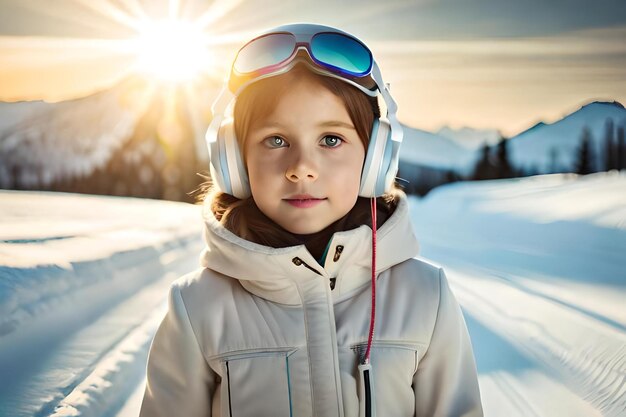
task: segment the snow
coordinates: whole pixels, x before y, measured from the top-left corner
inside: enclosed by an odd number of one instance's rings
[[[53,103],[39,101],[10,103],[0,103],[0,188],[13,188],[13,182],[18,182],[23,187],[28,188],[40,185],[48,185],[54,181],[86,176],[107,163],[115,151],[132,136],[138,122],[149,102],[146,97],[136,97],[133,86],[137,80],[128,79],[115,87],[83,98]]]
[[[42,113],[48,107],[47,103],[40,101],[24,101],[22,102],[16,102],[12,103],[0,102],[0,131],[7,131],[14,126],[15,126],[23,122],[22,121],[31,116],[36,116]]]
[[[166,311],[166,306],[163,304],[163,308],[156,311],[112,349],[106,355],[102,360],[95,364],[93,371],[68,394],[55,408],[51,416],[55,417],[68,416],[84,416],[95,417],[104,415],[126,400],[129,391],[141,385],[141,376],[145,369],[145,363],[152,338]]]
[[[410,163],[416,165],[421,165],[445,170],[450,169],[466,175],[473,169],[479,155],[475,152],[462,147],[452,140],[435,134],[418,129],[411,128],[407,126],[403,126],[404,135],[402,145],[400,149],[400,157],[401,161]]]
[[[626,372],[626,273],[626,171],[587,175],[557,174],[506,180],[452,183],[437,188],[422,198],[410,197],[411,214],[421,245],[421,255],[444,266],[452,288],[463,309],[478,366],[480,387],[486,416],[621,416],[626,414],[625,378]],[[137,415],[145,385],[145,363],[150,341],[165,311],[166,289],[172,280],[196,268],[201,247],[200,213],[196,205],[139,199],[68,194],[0,191],[0,375],[0,416],[100,416],[123,417]]]
[[[199,207],[187,204],[142,199],[39,192],[0,191],[0,373],[3,377],[0,386],[0,416],[48,415],[56,411],[56,415],[105,415],[123,402],[142,377],[150,341],[165,309],[164,296],[169,285],[173,280],[197,266],[201,243],[201,216]]]
[[[412,199],[412,218],[422,245],[422,255],[443,265],[451,281],[451,286],[465,313],[477,360],[486,415],[516,415],[621,416],[626,412],[624,381],[626,370],[626,273],[626,171],[580,176],[570,174],[545,175],[519,179],[450,184],[436,189],[423,199]]]
[[[501,137],[500,132],[495,129],[476,129],[468,127],[463,127],[456,129],[447,126],[443,126],[434,133],[438,135],[455,141],[458,145],[471,150],[475,150],[481,147],[485,144],[492,146],[497,144]]]

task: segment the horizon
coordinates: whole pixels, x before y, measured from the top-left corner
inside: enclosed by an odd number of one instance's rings
[[[215,2],[208,5],[198,0],[145,2],[141,0],[127,0],[114,5],[103,0],[85,4],[64,0],[51,5],[41,0],[25,3],[18,0],[5,0],[0,8],[0,100],[6,102],[39,100],[53,102],[80,98],[111,87],[133,71],[138,57],[147,55],[137,40],[139,23],[145,24],[167,16],[202,22],[202,39],[206,48],[201,69],[204,76],[219,82],[226,74],[226,69],[239,46],[262,29],[287,22],[306,21],[335,26],[360,38],[370,47],[399,106],[398,119],[407,126],[434,132],[445,126],[455,130],[462,128],[498,130],[506,137],[513,136],[540,122],[551,123],[594,101],[626,102],[626,12],[626,4],[615,0],[604,2],[589,13],[570,5],[566,8],[533,0],[530,5],[486,0],[470,5],[454,5],[448,0],[413,2],[405,1],[383,6],[376,1],[336,4],[325,0],[315,7],[301,0],[283,6],[274,1],[267,3],[239,1],[227,5]],[[159,70],[152,60],[144,69]],[[161,43],[171,40],[159,33]],[[156,55],[164,51],[157,47]]]
[[[572,106],[551,120],[539,119],[535,122],[510,135],[505,135],[497,128],[477,128],[473,126],[466,125],[462,125],[455,127],[450,124],[443,124],[433,129],[426,129],[420,126],[414,126],[400,120],[401,124],[410,128],[423,131],[451,139],[456,140],[439,132],[442,130],[447,129],[455,133],[463,130],[480,131],[485,131],[491,133],[500,133],[506,139],[510,139],[528,131],[540,124],[547,126],[560,121],[587,106],[593,104],[613,105],[622,108],[626,108],[620,101],[607,99],[597,99],[595,100],[588,100],[577,105]],[[105,92],[124,82],[123,79],[114,85],[94,91],[85,96],[81,96],[55,101],[49,101],[41,99],[31,100],[4,101],[0,100],[0,104],[39,102],[49,104],[53,104],[57,103],[83,99],[87,97]],[[485,139],[487,143],[489,139]]]

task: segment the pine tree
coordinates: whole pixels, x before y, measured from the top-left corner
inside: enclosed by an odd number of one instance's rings
[[[583,129],[581,140],[581,145],[579,149],[579,155],[577,167],[576,172],[581,175],[585,175],[591,173],[591,142],[591,133],[589,128],[586,125]]]
[[[472,180],[476,180],[493,179],[497,178],[496,168],[492,160],[490,153],[490,149],[489,145],[485,143],[481,150],[482,157],[477,161],[474,171],[472,175]]]
[[[624,126],[618,126],[617,131],[616,160],[616,168],[619,170],[626,169],[626,144],[624,140]]]
[[[606,172],[617,168],[616,158],[617,156],[617,150],[614,144],[614,126],[612,118],[607,118],[605,125],[605,161],[605,166]]]
[[[510,164],[508,157],[507,146],[507,139],[501,136],[499,141],[497,145],[496,164],[496,172],[497,178],[511,178],[515,176],[514,171]]]
[[[456,182],[460,180],[460,176],[453,170],[452,169],[448,169],[445,173],[445,181],[448,183]]]
[[[549,155],[550,163],[549,172],[551,173],[555,173],[559,171],[559,166],[558,168],[557,162],[559,158],[559,151],[556,147],[552,146],[550,150]]]

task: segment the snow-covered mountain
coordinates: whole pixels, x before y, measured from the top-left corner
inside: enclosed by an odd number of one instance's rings
[[[50,184],[54,180],[78,177],[87,175],[107,162],[113,153],[131,134],[143,110],[141,100],[135,100],[128,94],[134,92],[130,80],[107,90],[83,98],[53,103],[39,101],[11,103],[0,103],[0,188],[11,187],[13,182],[25,187]]]
[[[581,143],[583,128],[588,127],[591,134],[591,154],[594,166],[600,168],[604,168],[605,136],[606,123],[608,119],[612,119],[615,128],[619,126],[626,126],[626,110],[619,102],[600,102],[596,101],[583,106],[578,110],[551,124],[539,123],[510,139],[508,143],[509,157],[513,165],[527,169],[533,167],[538,173],[549,173],[559,171],[570,171],[575,169]]]
[[[4,132],[14,129],[22,123],[26,119],[36,114],[40,114],[45,109],[50,108],[50,104],[42,101],[27,101],[25,102],[13,102],[15,103],[0,102],[0,132]]]
[[[0,188],[66,191],[121,195],[190,201],[188,193],[198,184],[195,172],[205,169],[208,153],[204,139],[204,135],[208,121],[210,99],[217,88],[211,79],[200,80],[190,85],[161,84],[135,75],[122,80],[111,88],[77,99],[51,103],[39,101],[30,102],[0,103]]]
[[[462,174],[467,174],[474,166],[478,155],[475,151],[462,147],[452,140],[442,136],[422,130],[413,128],[407,126],[403,126],[404,134],[403,142],[400,149],[400,157],[401,161],[417,165],[446,170],[453,170]]]
[[[472,150],[476,150],[486,144],[490,146],[497,144],[502,136],[497,129],[476,129],[469,127],[463,127],[456,129],[446,126],[444,126],[435,132],[438,135],[452,140],[462,147]]]

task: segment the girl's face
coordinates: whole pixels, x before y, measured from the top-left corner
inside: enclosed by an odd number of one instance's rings
[[[302,79],[281,96],[276,107],[270,116],[251,125],[245,143],[246,161],[253,199],[263,213],[285,229],[294,234],[310,234],[322,230],[348,213],[357,201],[365,150],[343,102],[329,91],[307,77]]]

